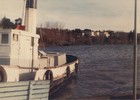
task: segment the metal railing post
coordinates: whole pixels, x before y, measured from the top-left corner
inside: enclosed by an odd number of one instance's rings
[[[133,75],[133,99],[136,100],[137,98],[137,0],[135,0],[134,7],[134,37],[135,35],[134,42],[134,62]]]

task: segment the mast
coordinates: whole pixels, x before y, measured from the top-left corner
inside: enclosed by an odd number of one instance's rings
[[[137,98],[137,0],[135,0],[134,7],[134,33],[135,37],[134,50],[134,62],[133,75],[133,99],[136,100]]]
[[[25,26],[25,31],[26,31],[32,34],[36,34],[36,24],[37,10],[37,0],[26,0],[26,4],[25,17],[25,22],[24,20]]]

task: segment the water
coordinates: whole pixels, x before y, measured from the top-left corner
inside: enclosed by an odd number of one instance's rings
[[[54,99],[61,99],[59,100],[66,99],[86,99],[93,98],[99,96],[122,95],[131,94],[132,94],[132,90],[133,70],[133,46],[131,45],[95,45],[91,46],[74,46],[54,47],[49,47],[48,46],[47,51],[61,52],[65,52],[69,54],[77,56],[80,60],[80,71],[77,78],[72,79],[71,81],[59,91],[57,93],[53,98]],[[140,62],[140,50],[138,50],[138,58]],[[138,92],[140,92],[140,86],[138,83]],[[139,76],[138,78],[139,83],[140,83]],[[138,67],[140,67],[140,64],[138,64]],[[140,74],[140,71],[137,72]]]

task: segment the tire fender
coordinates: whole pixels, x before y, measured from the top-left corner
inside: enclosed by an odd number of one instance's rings
[[[42,79],[46,80],[50,80],[52,83],[53,79],[53,72],[51,70],[47,70],[44,75],[44,78]]]
[[[7,82],[7,76],[6,72],[4,68],[0,66],[0,82]]]
[[[71,73],[70,72],[70,68],[69,65],[66,69],[66,78],[68,78],[72,75],[70,75]]]
[[[78,69],[79,69],[78,63],[76,63],[75,66],[75,73],[77,74],[78,73]]]

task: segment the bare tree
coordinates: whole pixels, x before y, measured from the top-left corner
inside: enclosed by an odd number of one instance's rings
[[[50,29],[63,29],[65,25],[63,22],[53,21],[46,21],[44,25],[45,28]]]

